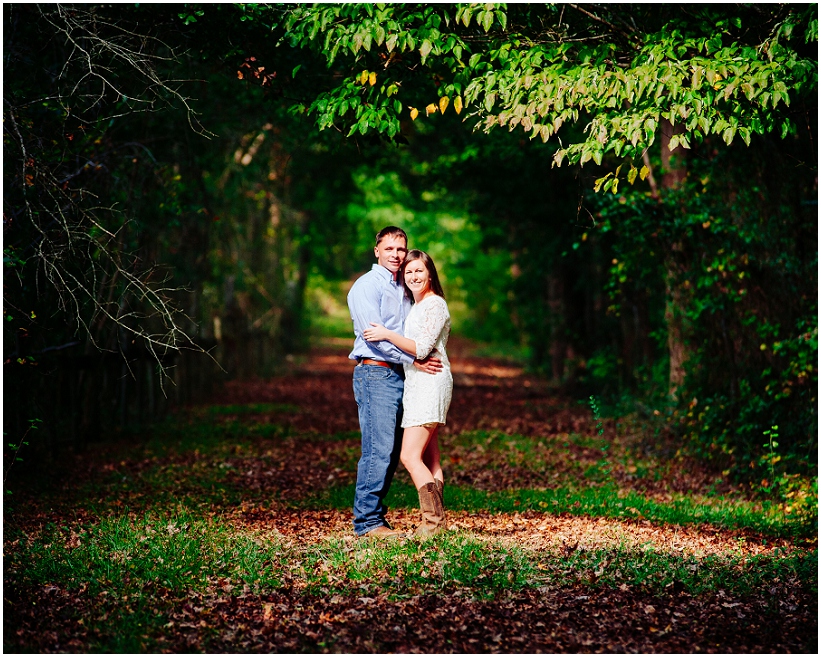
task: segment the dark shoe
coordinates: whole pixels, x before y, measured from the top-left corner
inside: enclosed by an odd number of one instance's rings
[[[360,536],[361,539],[369,538],[384,539],[397,539],[400,537],[404,536],[404,532],[391,529],[387,526],[381,525]]]
[[[418,489],[422,521],[415,533],[418,536],[426,536],[434,534],[444,529],[444,509],[439,497],[437,486],[435,482],[431,482],[426,484]]]

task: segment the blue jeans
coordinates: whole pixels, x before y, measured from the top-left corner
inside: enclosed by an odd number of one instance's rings
[[[356,489],[353,508],[355,533],[360,536],[382,525],[389,526],[384,516],[388,510],[383,501],[388,491],[399,462],[402,435],[401,420],[403,411],[402,400],[404,385],[404,373],[400,366],[397,371],[386,367],[361,364],[354,368],[353,382],[354,394],[357,405],[362,438],[362,454],[358,464]]]

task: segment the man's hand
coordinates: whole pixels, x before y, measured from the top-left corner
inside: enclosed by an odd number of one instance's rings
[[[441,359],[429,356],[422,360],[416,359],[412,362],[414,366],[421,371],[431,374],[435,374],[443,370]]]

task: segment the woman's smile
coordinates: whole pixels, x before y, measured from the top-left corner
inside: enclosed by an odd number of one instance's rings
[[[430,286],[430,276],[428,271],[422,260],[415,260],[406,266],[404,273],[405,282],[410,290],[413,292],[415,297],[421,298]]]

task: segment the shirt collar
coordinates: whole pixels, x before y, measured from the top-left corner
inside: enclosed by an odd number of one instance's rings
[[[378,264],[372,264],[372,271],[376,270],[380,276],[384,278],[385,280],[389,280],[395,284],[398,284],[398,282],[395,274],[383,266]]]

